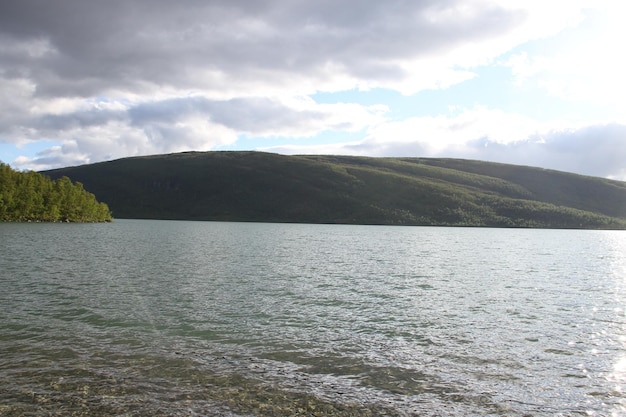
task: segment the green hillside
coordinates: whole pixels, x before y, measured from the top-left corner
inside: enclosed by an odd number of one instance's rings
[[[65,176],[81,183],[109,205],[117,218],[125,218],[368,224],[575,228],[626,229],[626,183],[535,168],[457,159],[409,158],[376,158],[341,156],[288,156],[256,152],[189,152],[183,153],[130,158],[44,172],[53,178]]]

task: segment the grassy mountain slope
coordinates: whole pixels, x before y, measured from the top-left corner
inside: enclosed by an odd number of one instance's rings
[[[44,172],[53,178],[65,175],[84,184],[85,188],[107,203],[117,218],[139,218],[285,222],[383,224],[580,228],[626,228],[626,183],[535,168],[457,159],[406,158],[376,158],[341,156],[288,156],[256,152],[188,152],[175,154],[130,158]]]

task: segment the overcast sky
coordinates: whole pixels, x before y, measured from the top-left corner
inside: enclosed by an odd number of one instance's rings
[[[619,0],[385,0],[106,0],[17,0],[0,2],[0,160],[20,169],[47,169],[140,155],[196,150],[260,150],[288,154],[342,154],[378,156],[460,157],[536,166],[626,180],[626,62],[624,51],[626,3]]]

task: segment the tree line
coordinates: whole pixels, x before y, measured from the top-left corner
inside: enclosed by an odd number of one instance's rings
[[[74,183],[66,176],[55,180],[34,171],[21,172],[13,169],[8,165],[0,162],[0,221],[34,221],[57,222],[107,222],[112,220],[112,215],[110,209],[105,203],[98,202],[93,194],[85,190],[82,183],[78,182]]]

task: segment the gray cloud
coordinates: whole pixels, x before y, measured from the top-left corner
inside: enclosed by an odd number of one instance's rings
[[[80,0],[21,0],[0,2],[0,141],[12,143],[45,139],[61,143],[23,164],[39,168],[97,161],[116,157],[194,149],[205,150],[235,142],[238,135],[306,137],[327,130],[358,131],[381,122],[380,110],[356,104],[323,105],[304,99],[315,91],[339,91],[362,87],[384,87],[413,92],[422,88],[451,85],[472,75],[453,71],[471,70],[475,56],[463,53],[455,62],[444,60],[433,66],[423,64],[463,46],[476,46],[493,39],[500,40],[528,21],[526,11],[503,7],[501,2],[454,0],[349,0],[340,2],[297,0],[180,0],[113,0],[96,2]],[[623,124],[544,134],[544,144],[531,140],[506,144],[480,139],[461,147],[445,149],[446,155],[537,165],[599,175],[625,175],[620,162],[625,159]],[[329,148],[338,153],[424,156],[430,148],[423,142],[367,141]],[[483,54],[487,60],[529,38],[519,37]]]
[[[203,148],[233,142],[232,132],[259,136],[276,135],[310,135],[325,129],[358,130],[369,116],[369,109],[343,108],[333,117],[333,110],[288,104],[283,97],[302,97],[318,90],[338,91],[353,88],[361,83],[402,85],[404,79],[417,76],[401,63],[510,31],[524,16],[497,6],[481,7],[468,17],[436,19],[450,7],[454,8],[461,0],[379,1],[348,0],[343,2],[262,0],[220,1],[113,0],[105,2],[20,0],[0,2],[0,142],[18,143],[46,138],[65,144],[59,152],[69,152],[67,143],[75,143],[85,163],[103,158],[98,139],[119,150],[110,154],[156,152],[199,145]],[[102,100],[118,101],[117,106],[97,107]],[[440,78],[432,75],[422,77],[432,84]],[[202,124],[195,127],[190,118]]]
[[[267,98],[238,98],[227,100],[210,100],[203,97],[192,97],[190,98],[179,98],[150,103],[144,103],[130,109],[128,113],[133,125],[143,125],[153,123],[173,122],[190,115],[199,115],[224,126],[240,132],[250,132],[261,133],[268,130],[296,126],[304,121],[315,123],[317,121],[321,122],[326,116],[320,111],[297,111],[275,100]]]
[[[124,120],[126,114],[122,111],[91,109],[58,115],[48,114],[44,115],[40,118],[32,120],[31,126],[35,128],[42,133],[52,134],[55,132],[94,127],[100,126],[116,120],[119,121]]]
[[[476,158],[527,165],[539,166],[559,170],[597,176],[626,180],[626,125],[617,124],[591,126],[579,129],[573,129],[562,131],[549,132],[541,138],[532,138],[527,141],[504,145],[487,141],[471,143],[472,151]]]
[[[244,83],[276,83],[287,74],[300,78],[311,77],[323,83],[331,67],[358,79],[400,79],[407,74],[396,62],[447,50],[461,43],[469,43],[508,32],[522,20],[523,16],[496,6],[482,7],[476,16],[435,21],[428,16],[455,5],[458,1],[401,1],[385,2],[356,0],[339,2],[281,1],[277,0],[228,2],[222,1],[127,1],[87,2],[80,0],[41,1],[23,0],[0,4],[0,42],[5,45],[18,44],[23,47],[2,53],[4,73],[23,76],[36,81],[38,95],[49,96],[70,95],[89,96],[116,89],[138,91],[161,87],[222,89],[223,78]]]

